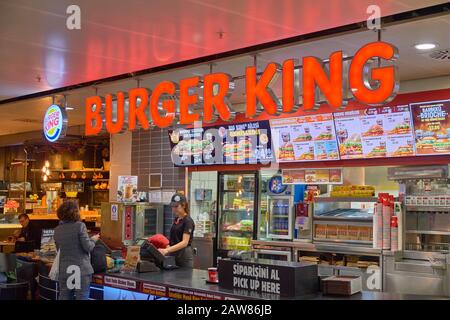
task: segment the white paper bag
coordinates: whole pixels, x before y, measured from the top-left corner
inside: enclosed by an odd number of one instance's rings
[[[60,253],[60,249],[59,251],[58,249],[57,254],[53,263],[51,269],[49,273],[49,278],[54,281],[57,281],[58,279],[59,269]]]

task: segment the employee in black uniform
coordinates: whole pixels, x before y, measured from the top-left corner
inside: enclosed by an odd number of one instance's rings
[[[169,247],[163,249],[159,249],[163,255],[174,255],[178,267],[193,267],[193,251],[191,245],[192,243],[195,226],[193,219],[189,215],[188,203],[184,195],[180,194],[175,194],[172,198],[170,204],[172,208],[172,212],[176,215],[176,217],[170,231]]]

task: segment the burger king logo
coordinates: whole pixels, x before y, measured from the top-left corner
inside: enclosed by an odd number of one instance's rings
[[[47,110],[44,117],[43,131],[46,139],[51,142],[54,142],[60,138],[60,137],[65,135],[67,120],[66,116],[65,111],[56,105],[51,105]]]

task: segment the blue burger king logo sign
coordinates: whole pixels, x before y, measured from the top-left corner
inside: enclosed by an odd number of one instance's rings
[[[57,140],[61,137],[65,136],[67,125],[67,119],[66,115],[65,110],[56,105],[51,105],[47,110],[44,117],[43,131],[46,139],[51,142],[55,142]]]

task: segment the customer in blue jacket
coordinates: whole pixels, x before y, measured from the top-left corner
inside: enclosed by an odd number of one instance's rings
[[[60,293],[59,300],[88,300],[92,275],[94,273],[90,258],[90,253],[94,247],[100,235],[96,235],[90,238],[87,232],[87,229],[84,223],[80,221],[80,217],[78,205],[72,201],[66,201],[58,208],[57,213],[60,223],[55,229],[54,237],[57,249],[60,251],[59,270],[58,277]],[[74,286],[75,283],[73,274],[73,270],[67,269],[71,266],[75,266],[80,272],[79,286]]]

